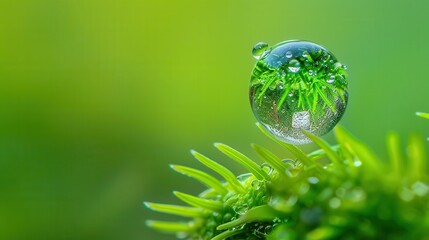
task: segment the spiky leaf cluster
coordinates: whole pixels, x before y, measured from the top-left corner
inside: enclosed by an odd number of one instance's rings
[[[191,151],[195,158],[204,165],[223,177],[222,181],[202,171],[182,166],[171,165],[174,170],[197,180],[208,186],[207,190],[197,196],[174,192],[177,197],[189,206],[178,206],[162,204],[145,203],[152,210],[189,218],[181,222],[147,221],[148,226],[161,231],[173,233],[183,239],[210,239],[214,240],[229,239],[268,239],[272,240],[307,239],[429,239],[429,178],[425,143],[419,135],[411,135],[406,153],[401,151],[398,134],[390,133],[387,138],[388,161],[381,160],[368,148],[341,127],[335,129],[338,146],[331,146],[322,139],[306,132],[306,136],[319,146],[320,150],[307,154],[295,146],[279,141],[271,136],[265,129],[259,126],[264,133],[282,146],[295,157],[291,159],[282,159],[263,147],[255,144],[251,146],[265,162],[261,167],[246,156],[232,148],[223,144],[214,144],[221,152],[247,169],[250,173],[237,177],[225,167],[197,152]],[[429,118],[428,114],[418,113],[419,116]]]

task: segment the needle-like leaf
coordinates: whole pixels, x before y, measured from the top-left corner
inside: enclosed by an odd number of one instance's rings
[[[270,180],[271,178],[266,172],[261,169],[261,167],[247,157],[236,150],[224,144],[218,143],[214,143],[215,147],[223,153],[243,166],[254,175],[257,179],[262,180]]]
[[[222,203],[218,201],[201,198],[187,194],[176,191],[172,192],[181,200],[186,203],[192,206],[197,207],[203,208],[209,210],[216,212],[220,211],[223,207]]]
[[[223,195],[227,193],[227,190],[217,179],[210,175],[206,173],[192,168],[176,165],[170,165],[171,168],[176,171],[180,173],[191,177],[214,189],[218,192]]]

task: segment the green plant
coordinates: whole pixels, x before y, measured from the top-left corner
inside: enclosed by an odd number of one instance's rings
[[[208,174],[199,170],[176,165],[170,166],[176,171],[191,177],[207,185],[208,189],[198,196],[193,196],[178,192],[173,193],[190,207],[150,203],[146,202],[146,206],[152,210],[191,218],[191,221],[177,222],[147,221],[149,227],[165,232],[176,233],[179,237],[187,239],[269,239],[273,240],[288,239],[429,239],[429,178],[425,143],[420,136],[414,134],[410,137],[406,156],[400,149],[399,136],[391,132],[387,137],[387,148],[389,155],[389,161],[382,161],[366,146],[341,127],[336,127],[335,132],[338,145],[332,146],[320,138],[307,132],[303,133],[321,148],[317,151],[307,154],[295,146],[278,140],[270,135],[259,123],[259,128],[269,137],[290,152],[296,158],[282,160],[264,147],[255,144],[251,145],[265,162],[261,167],[241,153],[223,144],[214,144],[221,152],[247,169],[250,173],[236,177],[226,168],[199,153],[192,151],[193,156],[204,165],[221,175],[225,181],[220,181]],[[429,118],[429,113],[416,113],[422,117]]]

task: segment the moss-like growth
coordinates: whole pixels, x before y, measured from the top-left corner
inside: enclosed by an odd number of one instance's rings
[[[214,144],[220,151],[246,168],[250,173],[236,177],[227,169],[214,161],[194,151],[192,153],[198,161],[221,175],[225,180],[220,181],[206,173],[198,170],[181,166],[172,166],[176,171],[194,178],[207,185],[208,189],[198,196],[175,192],[176,196],[191,207],[146,203],[146,206],[153,210],[190,218],[190,221],[176,222],[147,221],[149,227],[165,232],[175,233],[178,237],[186,239],[269,239],[273,240],[304,239],[428,239],[429,227],[429,178],[424,140],[419,135],[412,135],[409,141],[407,155],[401,153],[398,135],[392,133],[387,136],[388,161],[382,161],[368,148],[341,127],[335,129],[338,146],[330,146],[322,139],[307,132],[303,133],[319,146],[320,150],[306,154],[293,145],[282,142],[271,136],[265,129],[258,125],[265,134],[283,146],[293,155],[294,159],[281,159],[267,149],[255,144],[251,145],[265,162],[261,167],[241,153],[223,144]],[[417,113],[420,116],[429,118],[429,114]]]

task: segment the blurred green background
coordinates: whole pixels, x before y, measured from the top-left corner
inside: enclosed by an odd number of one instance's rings
[[[253,156],[249,143],[256,142],[275,150],[282,157],[288,156],[258,131],[248,103],[247,89],[251,71],[255,62],[250,53],[255,42],[264,41],[271,45],[289,39],[305,39],[324,45],[349,67],[350,85],[349,106],[341,123],[384,157],[384,136],[390,130],[396,130],[404,137],[415,130],[429,137],[429,129],[425,121],[415,117],[415,111],[429,111],[428,96],[429,32],[428,1],[393,1],[389,0],[333,1],[280,1],[222,0],[212,1],[184,0],[180,1],[42,0],[1,0],[0,8],[0,239],[175,239],[145,228],[144,221],[149,218],[166,220],[170,217],[150,212],[143,207],[142,201],[180,203],[170,194],[173,189],[197,194],[204,187],[187,178],[173,173],[167,164],[176,163],[205,169],[190,157],[189,149],[193,148],[210,156],[239,173],[244,171],[220,156],[211,145],[219,140]],[[311,144],[303,148],[307,151],[315,147]],[[332,142],[332,133],[326,138]]]

